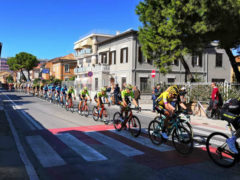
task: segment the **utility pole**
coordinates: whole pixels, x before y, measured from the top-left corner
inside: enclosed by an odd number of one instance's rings
[[[2,45],[1,41],[0,44],[0,59],[1,57]]]

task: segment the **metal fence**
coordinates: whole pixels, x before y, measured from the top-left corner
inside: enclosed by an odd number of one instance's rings
[[[175,83],[174,85],[177,85],[181,87],[186,87],[187,93],[186,97],[188,102],[194,102],[198,101],[205,102],[209,102],[209,100],[211,96],[212,89],[211,87],[211,83]],[[240,84],[224,83],[216,83],[217,87],[218,87],[224,101],[225,101],[231,98],[240,98]],[[174,84],[165,84],[164,86],[163,84],[163,89],[168,89],[166,88],[170,86]]]

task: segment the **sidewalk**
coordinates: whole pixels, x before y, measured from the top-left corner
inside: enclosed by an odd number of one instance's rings
[[[1,98],[0,100],[0,179],[29,179],[27,174],[25,170],[25,167],[19,155],[19,153],[17,149],[16,144],[14,139],[6,117],[5,113],[3,109],[3,104]]]

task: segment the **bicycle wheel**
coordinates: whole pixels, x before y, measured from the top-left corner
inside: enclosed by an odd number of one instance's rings
[[[194,137],[192,127],[190,123],[182,119],[180,119],[180,125],[186,128],[191,134],[192,138]]]
[[[121,116],[120,112],[116,112],[113,117],[113,122],[114,128],[118,131],[120,131],[122,127],[122,123]]]
[[[98,121],[99,117],[99,113],[97,108],[95,105],[93,108],[92,115],[94,120],[97,121]]]
[[[188,154],[192,152],[193,148],[193,139],[191,134],[186,128],[182,126],[177,126],[179,127],[175,128],[172,134],[172,141],[175,148],[179,153],[184,154]]]
[[[148,133],[149,137],[153,144],[158,145],[160,145],[162,142],[162,138],[161,133],[162,129],[161,122],[160,122],[156,120],[155,119],[159,118],[157,117],[149,123],[148,129]]]
[[[235,155],[230,151],[226,141],[229,137],[226,134],[218,132],[214,132],[208,136],[206,143],[206,148],[209,156],[215,164],[216,164],[222,167],[228,168],[233,166],[236,162],[236,155]]]
[[[133,115],[131,119],[129,119],[128,124],[129,131],[131,132],[132,136],[137,137],[140,135],[141,131],[141,124],[138,118],[139,117],[134,116]]]
[[[104,122],[106,125],[110,123],[110,114],[108,110],[106,109],[104,109],[103,113],[102,117],[103,115]]]

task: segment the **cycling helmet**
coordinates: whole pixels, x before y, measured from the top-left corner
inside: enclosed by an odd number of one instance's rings
[[[126,89],[132,90],[132,84],[131,86],[130,84],[126,86]]]
[[[85,87],[82,89],[87,91],[88,89],[89,88]]]
[[[104,86],[103,88],[102,86],[101,91],[106,92],[107,90]]]
[[[176,86],[172,86],[171,88],[170,86],[169,92],[170,94],[177,95],[179,94],[178,88]]]

